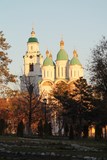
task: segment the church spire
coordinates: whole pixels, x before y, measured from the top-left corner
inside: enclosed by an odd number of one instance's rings
[[[49,52],[47,48],[46,53],[46,57],[49,57]]]
[[[61,38],[60,45],[60,49],[64,49],[64,43],[63,38]]]
[[[35,34],[34,27],[32,27],[31,37],[35,37]]]
[[[73,52],[73,56],[76,57],[78,57],[77,51],[75,49]]]

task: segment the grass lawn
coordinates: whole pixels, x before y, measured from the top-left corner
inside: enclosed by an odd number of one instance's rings
[[[73,160],[77,160],[81,159],[82,160],[86,158],[87,157],[92,157],[96,158],[96,160],[100,158],[100,159],[104,158],[107,159],[107,141],[102,140],[100,141],[96,141],[92,139],[85,139],[73,140],[63,139],[65,138],[55,139],[56,138],[49,139],[29,138],[20,138],[9,136],[0,136],[0,160],[6,160],[10,158],[10,160],[18,159],[19,157],[19,160],[25,160],[23,159],[30,160],[40,160],[44,159],[49,160],[61,160],[68,160],[72,159]]]

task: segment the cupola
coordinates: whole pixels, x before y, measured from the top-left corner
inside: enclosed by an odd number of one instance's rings
[[[70,65],[81,65],[80,60],[79,62],[77,51],[75,49],[73,52],[73,57],[70,62]]]
[[[34,42],[39,43],[37,38],[36,37],[34,29],[32,28],[31,36],[28,40],[28,43],[30,43]]]
[[[62,60],[68,60],[68,54],[67,53],[64,49],[64,41],[62,39],[60,42],[60,49],[57,55],[57,60],[56,58],[57,61]]]

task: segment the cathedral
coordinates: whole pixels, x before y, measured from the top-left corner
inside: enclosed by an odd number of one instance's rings
[[[24,75],[20,77],[22,77],[26,76],[31,82],[37,86],[36,91],[38,94],[42,94],[43,93],[46,98],[48,94],[52,89],[54,85],[62,81],[66,83],[70,83],[76,80],[80,77],[83,77],[83,68],[78,58],[78,54],[76,50],[73,51],[73,54],[71,59],[69,59],[68,55],[64,47],[64,41],[62,40],[60,41],[59,50],[57,54],[56,52],[56,58],[55,63],[52,58],[52,54],[47,50],[46,51],[46,55],[44,58],[39,49],[39,42],[36,36],[34,29],[32,29],[31,35],[27,42],[27,50],[24,56],[23,55],[24,65]],[[24,90],[24,84],[21,80],[21,90]],[[38,87],[38,91],[37,89]]]

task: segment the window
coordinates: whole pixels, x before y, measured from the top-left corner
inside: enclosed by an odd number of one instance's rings
[[[71,78],[72,76],[72,69],[71,71]]]
[[[47,71],[47,77],[49,77],[49,71]]]
[[[74,77],[76,77],[76,71],[74,71]]]
[[[44,71],[44,79],[45,77],[45,69]]]
[[[61,74],[63,78],[63,67],[61,67]]]
[[[79,76],[79,69],[78,71],[78,78]]]
[[[33,46],[31,46],[31,50],[33,50]]]
[[[30,55],[30,59],[34,58],[32,57],[34,56]]]
[[[60,77],[60,68],[58,66],[58,77]]]
[[[33,64],[29,64],[29,70],[30,72],[34,71],[34,64],[32,63]]]

